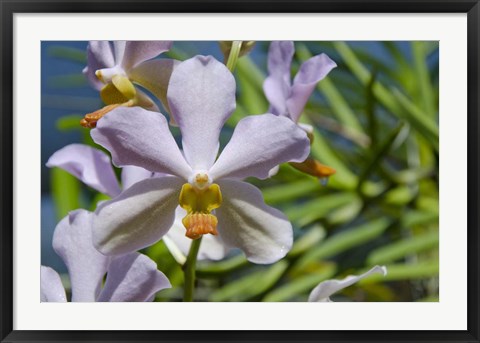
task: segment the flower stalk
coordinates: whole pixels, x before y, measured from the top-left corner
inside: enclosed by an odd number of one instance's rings
[[[196,264],[198,252],[200,248],[202,237],[192,240],[192,241],[186,262],[183,267],[184,273],[184,293],[183,302],[192,302],[193,300],[195,284],[196,268]]]
[[[226,65],[228,69],[232,72],[233,72],[236,66],[241,50],[242,45],[242,41],[233,41],[232,44],[230,52]]]

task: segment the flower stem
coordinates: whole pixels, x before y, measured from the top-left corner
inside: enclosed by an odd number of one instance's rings
[[[202,238],[202,237],[199,238],[192,241],[186,262],[183,267],[184,271],[184,293],[183,302],[193,302],[193,297],[195,285],[196,261]]]
[[[229,56],[226,65],[228,69],[232,72],[233,72],[236,66],[241,49],[242,45],[242,41],[233,41],[232,44]]]

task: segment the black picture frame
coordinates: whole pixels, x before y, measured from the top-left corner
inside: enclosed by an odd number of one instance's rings
[[[1,105],[0,156],[1,165],[0,178],[0,216],[1,220],[0,237],[0,307],[1,311],[0,330],[0,342],[57,342],[64,341],[87,342],[185,342],[203,341],[252,342],[282,341],[303,342],[370,342],[375,341],[390,342],[479,342],[479,280],[480,276],[479,251],[480,243],[478,231],[479,227],[479,147],[479,82],[480,78],[479,61],[480,4],[478,0],[397,0],[393,1],[379,0],[356,1],[350,0],[244,0],[200,0],[150,0],[132,1],[88,0],[78,1],[56,0],[21,1],[15,0],[0,0],[2,35],[0,42],[1,58],[1,78],[0,101]],[[157,12],[224,13],[231,12],[246,13],[250,12],[267,13],[271,12],[300,13],[305,12],[342,13],[467,13],[468,37],[468,234],[468,305],[467,330],[463,331],[235,331],[27,331],[13,330],[13,199],[15,195],[13,191],[14,172],[13,167],[13,50],[14,38],[13,17],[15,13],[95,13],[138,13]]]

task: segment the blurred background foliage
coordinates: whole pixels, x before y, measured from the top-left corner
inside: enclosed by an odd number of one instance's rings
[[[337,170],[327,186],[285,164],[277,175],[267,180],[249,180],[261,189],[267,203],[284,211],[294,225],[295,237],[294,247],[284,259],[272,265],[264,266],[251,264],[237,251],[221,261],[202,261],[198,262],[196,301],[306,301],[309,292],[321,281],[364,272],[376,264],[388,266],[388,276],[373,276],[337,294],[333,300],[374,301],[438,301],[439,245],[438,224],[439,220],[438,157],[439,144],[438,115],[438,42],[295,42],[296,51],[292,73],[308,58],[319,53],[327,53],[338,65],[318,86],[307,106],[301,121],[315,126],[312,156]],[[51,248],[52,233],[57,222],[71,210],[79,208],[94,209],[97,201],[105,199],[62,170],[45,168],[45,162],[54,151],[74,141],[94,145],[87,130],[78,124],[83,115],[103,106],[97,92],[90,88],[81,72],[86,63],[86,42],[42,42],[42,263],[65,273],[66,269]],[[222,146],[227,142],[236,123],[245,115],[266,113],[268,106],[262,87],[266,74],[267,42],[258,42],[250,54],[239,59],[235,75],[237,82],[237,107],[221,136]],[[156,301],[176,301],[182,298],[183,272],[162,241],[143,251],[156,261],[159,269],[169,277],[174,288],[158,293]],[[183,60],[198,54],[210,54],[223,61],[223,56],[216,42],[176,42],[167,57]]]

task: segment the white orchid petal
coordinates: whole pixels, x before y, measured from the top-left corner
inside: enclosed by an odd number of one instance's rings
[[[219,134],[224,124],[235,108],[235,80],[233,76],[224,65],[216,60],[211,56],[197,56],[177,65],[171,76],[167,94],[168,101],[172,116],[180,128],[182,135],[182,144],[185,157],[194,170],[208,170],[214,162],[219,148]]]
[[[230,246],[239,248],[245,252],[248,260],[254,263],[263,264],[273,263],[284,257],[291,248],[293,241],[293,230],[291,224],[282,212],[265,204],[260,189],[242,181],[222,180],[218,181],[223,197],[222,205],[215,211],[218,218],[218,232],[223,241]]]
[[[41,292],[41,302],[66,302],[66,295],[65,290],[62,284],[60,277],[56,271],[49,267],[41,266],[41,278],[40,276],[41,284],[40,290]]]
[[[112,200],[104,202],[97,208],[93,222],[93,241],[98,250],[107,255],[119,255],[133,252],[148,246],[161,239],[172,225],[181,187],[184,181],[178,178],[170,176],[159,178],[151,178],[136,183]]]
[[[294,45],[293,41],[274,41],[269,45],[268,62],[268,68],[269,74],[263,85],[264,92],[270,104],[269,112],[270,112],[276,115],[287,115],[287,110],[286,103],[291,91],[291,71],[290,73],[291,64],[294,53]]]
[[[138,253],[133,253],[118,257],[113,259],[109,267],[105,285],[97,301],[102,302],[142,302],[151,301],[153,296],[160,290],[171,287],[169,280],[163,273],[158,270],[155,262],[145,255]]]
[[[122,182],[122,187],[124,190],[130,187],[136,183],[148,178],[153,177],[154,173],[143,168],[134,166],[126,166],[122,168],[121,178]]]
[[[293,85],[291,89],[291,94],[287,102],[287,106],[290,116],[293,121],[297,122],[309,98],[313,92],[318,82],[325,78],[332,69],[336,67],[336,63],[325,54],[320,54],[309,59],[302,64],[294,79]]]
[[[114,51],[115,59],[115,63],[116,65],[120,65],[124,57],[125,49],[127,41],[113,41]]]
[[[268,58],[268,70],[270,75],[274,75],[279,77],[283,79],[286,84],[290,84],[290,72],[291,64],[295,50],[293,41],[272,41],[269,47]]]
[[[58,167],[70,173],[81,181],[99,192],[112,196],[118,195],[120,191],[119,185],[110,161],[110,157],[102,151],[86,145],[80,144],[70,144],[57,151],[51,156],[47,162],[47,167]]]
[[[170,49],[173,43],[172,41],[126,41],[124,48],[124,52],[122,57],[121,66],[127,71],[143,62],[153,58]]]
[[[216,162],[209,172],[210,177],[214,180],[225,178],[243,178],[252,176],[263,179],[268,177],[271,169],[284,162],[303,162],[307,157],[310,150],[310,142],[306,133],[288,118],[276,116],[272,114],[262,114],[264,115],[250,116],[242,119],[237,125],[230,141],[224,149]]]
[[[156,59],[141,63],[129,72],[129,77],[131,80],[145,88],[155,95],[166,109],[169,114],[170,110],[168,106],[167,95],[167,91],[171,75],[174,69],[181,62],[170,59]]]
[[[93,213],[83,210],[78,210],[71,212],[58,224],[55,230],[53,238],[53,247],[56,253],[61,257],[68,269],[71,282],[73,302],[94,302],[100,291],[102,280],[107,270],[110,259],[97,251],[92,244],[92,221]]]
[[[166,173],[179,176],[187,180],[191,173],[191,169],[185,160],[169,129],[168,124],[164,116],[160,113],[148,111],[139,107],[119,107],[106,114],[97,124],[96,128],[90,131],[93,140],[111,152],[113,163],[118,166],[134,165],[152,171]]]
[[[96,77],[96,71],[101,69],[114,67],[115,62],[113,53],[109,41],[89,41],[87,48],[87,66],[83,69],[83,73],[87,78],[90,83],[94,89],[99,90],[105,85]]]
[[[363,279],[375,273],[380,274],[384,276],[387,274],[387,270],[385,266],[376,266],[371,269],[365,273],[358,276],[351,275],[341,280],[331,280],[323,281],[313,289],[309,296],[308,301],[311,302],[327,302],[331,301],[329,297],[340,290],[350,286]]]

